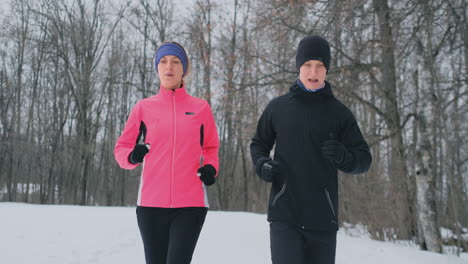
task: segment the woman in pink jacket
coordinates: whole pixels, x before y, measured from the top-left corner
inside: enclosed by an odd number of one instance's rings
[[[218,155],[219,141],[215,124],[211,109],[207,101],[193,97],[187,94],[183,79],[186,75],[189,67],[188,57],[183,47],[175,42],[165,42],[157,49],[155,63],[160,82],[159,94],[139,101],[132,110],[123,131],[116,144],[114,154],[119,165],[125,169],[133,169],[142,163],[142,170],[136,211],[138,223],[144,245],[146,264],[175,264],[190,263],[202,227],[207,213],[208,204],[206,188],[214,183],[218,168]]]

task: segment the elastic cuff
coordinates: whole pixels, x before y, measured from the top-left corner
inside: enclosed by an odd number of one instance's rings
[[[262,173],[261,174],[262,168],[264,163],[269,161],[272,159],[269,157],[262,157],[258,159],[255,166],[255,170],[257,174],[257,175],[261,177]]]
[[[131,152],[128,157],[128,161],[129,163],[134,165],[138,164],[138,162],[134,162],[132,158],[132,153],[134,152]]]
[[[349,151],[346,151],[343,160],[340,164],[337,165],[337,168],[345,172],[352,171],[356,167],[354,155]]]

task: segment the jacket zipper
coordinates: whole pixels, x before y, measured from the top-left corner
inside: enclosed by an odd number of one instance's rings
[[[173,93],[173,138],[172,161],[171,174],[171,206],[170,206],[172,209],[174,202],[174,170],[175,156],[176,136],[176,113],[175,94],[175,90]]]
[[[286,188],[286,184],[287,183],[283,184],[282,188],[275,196],[273,201],[273,205],[274,207],[277,200],[284,192]]]
[[[327,189],[324,190],[328,201],[328,202],[332,212],[333,216],[336,217],[332,202],[328,191]]]

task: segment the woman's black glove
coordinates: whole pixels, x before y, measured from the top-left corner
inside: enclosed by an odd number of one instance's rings
[[[129,162],[132,164],[137,164],[143,162],[143,159],[145,155],[149,152],[149,148],[144,144],[136,144],[132,152],[130,153],[129,158]]]
[[[216,179],[215,180],[216,170],[212,165],[208,164],[198,169],[197,172],[199,176],[201,181],[207,186],[209,186],[215,183]]]

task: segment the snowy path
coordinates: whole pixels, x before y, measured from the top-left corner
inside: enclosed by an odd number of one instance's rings
[[[47,205],[35,205],[16,203],[0,203],[0,262],[8,264],[36,263],[41,264],[112,264],[144,263],[143,249],[136,223],[134,208],[111,207],[90,207]],[[264,215],[238,212],[223,212],[209,211],[192,263],[197,264],[212,264],[270,263],[268,225]],[[350,237],[340,231],[338,238],[337,264],[359,263],[364,264],[468,264],[468,261],[457,257],[424,252],[409,246],[387,242],[373,241],[367,238]]]

